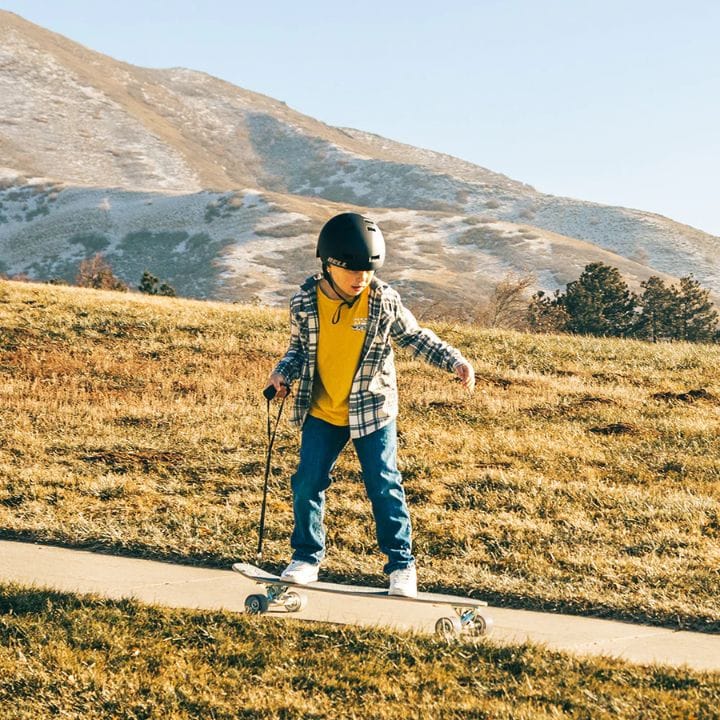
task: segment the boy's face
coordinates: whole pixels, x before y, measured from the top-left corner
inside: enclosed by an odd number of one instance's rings
[[[365,270],[359,271],[349,270],[335,266],[329,266],[328,269],[335,285],[342,294],[348,297],[354,297],[360,295],[366,288],[369,284],[374,274],[374,270]]]

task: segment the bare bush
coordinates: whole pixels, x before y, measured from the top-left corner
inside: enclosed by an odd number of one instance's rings
[[[98,289],[111,290],[125,292],[129,289],[124,282],[115,276],[109,264],[104,258],[101,253],[97,253],[92,257],[81,262],[78,271],[75,281],[76,286]]]
[[[509,272],[495,287],[486,306],[484,322],[480,323],[487,327],[523,330],[527,329],[527,314],[529,302],[528,293],[535,285],[536,280],[532,274],[519,276]]]
[[[528,308],[530,303],[529,292],[535,285],[535,277],[531,274],[520,276],[509,273],[493,288],[489,298],[472,303],[466,299],[436,301],[427,305],[417,315],[423,321],[453,320],[467,323],[482,327],[524,330],[528,330]]]

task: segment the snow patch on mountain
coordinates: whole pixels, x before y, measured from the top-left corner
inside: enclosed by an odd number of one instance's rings
[[[616,266],[635,286],[651,274],[694,275],[704,286],[720,294],[720,239],[655,214],[542,194],[530,186],[458,158],[349,128],[334,128],[294,111],[282,102],[188,69],[152,70],[119,63],[0,10],[0,92],[4,102],[0,128],[4,169],[0,171],[0,274],[26,273],[37,280],[58,277],[73,280],[79,261],[101,251],[124,280],[134,284],[145,269],[175,285],[180,294],[198,297],[279,302],[318,265],[313,252],[319,227],[332,214],[348,209],[367,213],[379,221],[388,241],[388,260],[382,276],[397,281],[419,300],[458,292],[472,302],[487,292],[507,273],[535,275],[538,287],[551,291],[578,277],[586,263],[600,261]]]
[[[0,45],[0,95],[3,99],[2,135],[6,142],[18,148],[33,148],[32,163],[43,168],[46,173],[72,182],[93,185],[101,178],[104,183],[121,186],[148,187],[159,189],[199,189],[198,178],[180,152],[149,131],[144,124],[105,92],[83,80],[75,71],[57,61],[53,55],[27,42],[25,37],[12,28],[4,28]]]
[[[27,274],[35,278],[57,278],[73,282],[81,260],[100,252],[110,263],[117,275],[130,284],[138,282],[145,269],[173,284],[181,294],[196,297],[224,297],[222,274],[217,258],[230,247],[236,256],[241,256],[243,243],[256,237],[254,230],[276,212],[257,190],[222,193],[169,194],[61,186],[52,184],[28,185],[9,187],[0,192],[0,272],[8,275]]]

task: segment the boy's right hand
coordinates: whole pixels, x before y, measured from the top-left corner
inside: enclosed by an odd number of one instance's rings
[[[284,377],[278,373],[272,373],[269,378],[269,383],[273,385],[276,391],[276,397],[280,399],[286,397],[289,391],[289,388]]]
[[[475,375],[473,367],[466,361],[458,363],[455,367],[455,372],[457,377],[468,392],[472,393],[475,386]]]

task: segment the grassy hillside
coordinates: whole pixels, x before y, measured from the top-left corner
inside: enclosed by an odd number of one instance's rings
[[[489,644],[465,645],[441,643],[432,638],[282,620],[278,618],[147,608],[133,602],[107,602],[0,586],[0,719],[29,720],[51,717],[142,720],[153,718],[169,720],[208,718],[227,720],[266,718],[300,719],[385,718],[531,720],[574,718],[609,720],[719,718],[720,676],[662,668],[644,668],[597,658],[581,660],[531,646],[496,648]]]
[[[401,393],[400,460],[413,515],[421,587],[468,594],[504,604],[599,614],[720,632],[720,448],[720,347],[526,335],[441,324],[433,328],[472,359],[478,374],[478,390],[470,397],[446,374],[399,354]],[[286,346],[286,311],[26,284],[0,282],[0,535],[99,548],[136,555],[221,566],[254,557],[265,451],[265,412],[260,395],[267,374]],[[326,576],[378,584],[383,560],[375,547],[373,524],[354,455],[346,451],[339,464],[328,507],[329,543]],[[289,480],[296,462],[299,435],[284,422],[278,435],[269,506],[266,552],[269,566],[287,562],[291,515]]]

